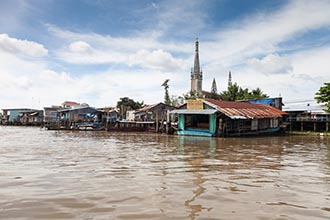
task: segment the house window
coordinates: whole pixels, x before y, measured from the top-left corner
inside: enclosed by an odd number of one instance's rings
[[[204,129],[209,129],[209,115],[185,115],[185,128],[189,128]]]

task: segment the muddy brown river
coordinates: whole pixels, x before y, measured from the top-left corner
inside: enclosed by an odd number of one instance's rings
[[[170,219],[209,220],[213,219],[228,220],[330,220],[330,137],[291,136],[285,137],[215,138],[170,136],[145,133],[131,133],[48,131],[37,128],[0,127],[0,219],[28,220],[33,219],[66,219],[85,220],[132,219]]]

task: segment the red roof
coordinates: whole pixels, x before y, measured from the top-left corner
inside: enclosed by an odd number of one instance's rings
[[[79,103],[72,101],[66,101],[62,104],[71,105],[81,105]]]
[[[236,117],[257,118],[277,118],[287,114],[287,113],[284,112],[274,107],[262,104],[258,104],[246,102],[222,101],[211,99],[205,99],[206,103],[206,104],[210,104],[221,112],[228,116],[229,117]]]

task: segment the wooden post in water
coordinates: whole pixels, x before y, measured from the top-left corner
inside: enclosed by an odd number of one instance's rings
[[[301,131],[304,131],[303,121],[302,123],[301,121]]]
[[[326,132],[330,131],[329,130],[329,122],[326,122]]]
[[[171,111],[167,110],[166,117],[166,134],[170,133],[169,132],[169,129],[171,125],[170,119],[170,115],[169,112]]]
[[[160,131],[159,130],[159,113],[160,112],[156,111],[156,132]]]
[[[106,117],[105,124],[106,122],[105,126],[105,130],[108,131],[109,129],[109,124],[107,123],[109,123],[108,119],[110,119],[109,114],[109,110],[106,115]]]

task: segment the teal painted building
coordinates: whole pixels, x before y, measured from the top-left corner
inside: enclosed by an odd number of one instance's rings
[[[222,101],[210,99],[205,99],[201,100],[193,100],[189,101],[178,109],[170,112],[170,114],[177,116],[177,123],[176,134],[180,135],[213,136],[239,136],[243,135],[267,133],[277,131],[280,129],[282,118],[286,113],[280,110],[270,106],[262,104],[258,104],[246,102],[236,102]]]
[[[216,129],[217,119],[217,115],[218,111],[214,109],[192,110],[183,109],[179,109],[177,110],[171,111],[171,114],[177,114],[178,116],[178,127],[177,134],[182,135],[187,135],[208,136],[216,136],[217,132]]]

